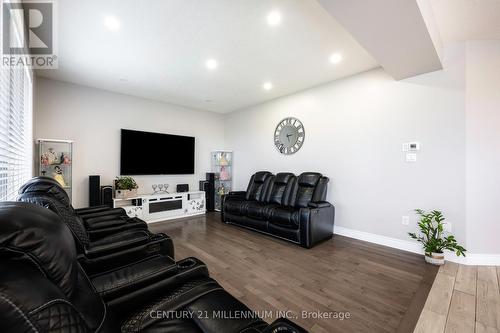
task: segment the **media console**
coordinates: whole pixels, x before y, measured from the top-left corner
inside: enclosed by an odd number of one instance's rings
[[[177,218],[203,214],[206,212],[205,197],[205,192],[201,191],[191,191],[191,192],[156,194],[150,195],[146,194],[124,199],[113,199],[113,208],[121,207],[125,209],[129,217],[137,217],[151,223]]]

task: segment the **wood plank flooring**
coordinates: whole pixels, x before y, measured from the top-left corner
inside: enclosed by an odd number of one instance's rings
[[[415,333],[433,332],[440,333],[484,333],[500,333],[500,293],[499,289],[500,273],[500,267],[474,266],[459,265],[451,262],[447,262],[439,270],[415,329]]]
[[[292,244],[234,226],[221,223],[219,214],[212,213],[198,217],[149,224],[153,232],[164,232],[174,239],[177,260],[189,256],[198,257],[206,263],[212,276],[228,291],[253,310],[260,311],[287,311],[298,318],[293,320],[311,332],[413,332],[438,269],[425,263],[422,256],[336,235],[333,239],[308,250]],[[307,311],[310,316],[316,313],[327,313],[332,316],[349,313],[351,318],[302,318],[302,311]],[[468,288],[466,279],[468,272],[464,271],[463,291]],[[458,297],[455,301],[457,307],[461,306],[463,299]],[[441,283],[450,284],[444,277]],[[276,318],[265,318],[269,322]],[[485,283],[484,288],[492,288]],[[484,299],[485,304],[490,300]]]

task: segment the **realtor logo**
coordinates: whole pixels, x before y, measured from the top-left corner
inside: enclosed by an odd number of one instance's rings
[[[55,3],[51,0],[39,1],[17,1],[2,2],[2,66],[27,67],[37,69],[46,69],[57,68],[57,63],[54,16]]]

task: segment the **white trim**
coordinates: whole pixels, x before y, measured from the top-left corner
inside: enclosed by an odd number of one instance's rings
[[[500,254],[468,254],[466,258],[467,262],[466,264],[469,265],[477,265],[496,266],[500,266]]]
[[[399,239],[366,232],[352,229],[335,225],[334,228],[334,233],[340,235],[352,238],[377,244],[419,254],[423,254],[421,246],[416,242],[409,240],[403,240]],[[482,254],[466,253],[466,257],[458,257],[453,253],[447,252],[449,253],[445,253],[446,260],[467,265],[477,265],[500,266],[500,254]]]

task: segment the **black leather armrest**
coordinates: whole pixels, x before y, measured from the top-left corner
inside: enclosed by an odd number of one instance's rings
[[[111,216],[109,215],[120,216],[127,216],[125,209],[124,209],[120,207],[118,208],[109,209],[102,211],[92,212],[78,213],[78,215],[85,219],[93,218]]]
[[[92,258],[101,257],[110,254],[116,254],[125,250],[129,249],[148,243],[150,240],[150,233],[145,230],[133,230],[108,236],[90,243],[86,249],[85,254],[88,258]]]
[[[95,212],[105,211],[111,209],[109,206],[105,205],[102,205],[98,206],[88,207],[75,209],[75,212],[78,214],[83,214]]]
[[[329,207],[332,205],[328,202],[324,201],[321,201],[317,202],[312,202],[308,203],[308,207],[311,208],[318,208]]]
[[[91,276],[92,283],[101,296],[106,300],[115,299],[131,292],[135,291],[169,277],[178,273],[177,265],[173,259],[167,256],[156,255],[144,259],[140,261],[123,266],[114,270],[108,271]]]
[[[107,305],[112,308],[113,312],[120,314],[120,313],[129,312],[131,308],[137,308],[137,304],[145,302],[149,302],[153,299],[158,299],[158,295],[163,295],[167,293],[171,293],[177,287],[184,283],[188,283],[193,280],[209,277],[209,273],[205,264],[199,259],[193,257],[189,257],[175,263],[174,266],[167,269],[168,272],[162,273],[161,278],[153,280],[149,280],[140,287],[130,289],[116,297],[111,298],[107,296]]]
[[[246,191],[231,191],[227,194],[230,195],[246,195]]]
[[[302,247],[310,248],[322,241],[331,238],[333,235],[333,231],[335,212],[334,206],[327,202],[316,202],[314,203],[310,203],[307,208],[300,208],[300,242]]]
[[[123,225],[127,223],[126,219],[119,217],[121,216],[115,217],[117,216],[111,216],[108,220],[108,218],[104,219],[92,218],[93,219],[84,220],[84,223],[87,229],[98,229],[116,226]]]
[[[170,258],[174,258],[174,250],[173,241],[165,234],[159,233],[151,236],[149,240],[144,243],[142,241],[134,244],[128,244],[119,249],[95,248],[95,247],[85,251],[85,253],[78,256],[78,260],[88,274],[93,274],[117,268],[135,261],[141,260],[147,257],[158,254],[169,256]]]
[[[246,191],[232,191],[225,195],[225,199],[226,201],[233,200],[244,200],[244,199],[246,195]]]
[[[135,230],[147,230],[147,223],[137,218],[130,218],[122,223],[118,223],[119,221],[115,223],[111,220],[107,221],[102,221],[102,223],[95,225],[91,228],[87,228],[87,231],[91,241],[91,243],[104,237],[110,236],[124,231]],[[112,222],[108,226],[105,225],[106,222]]]

